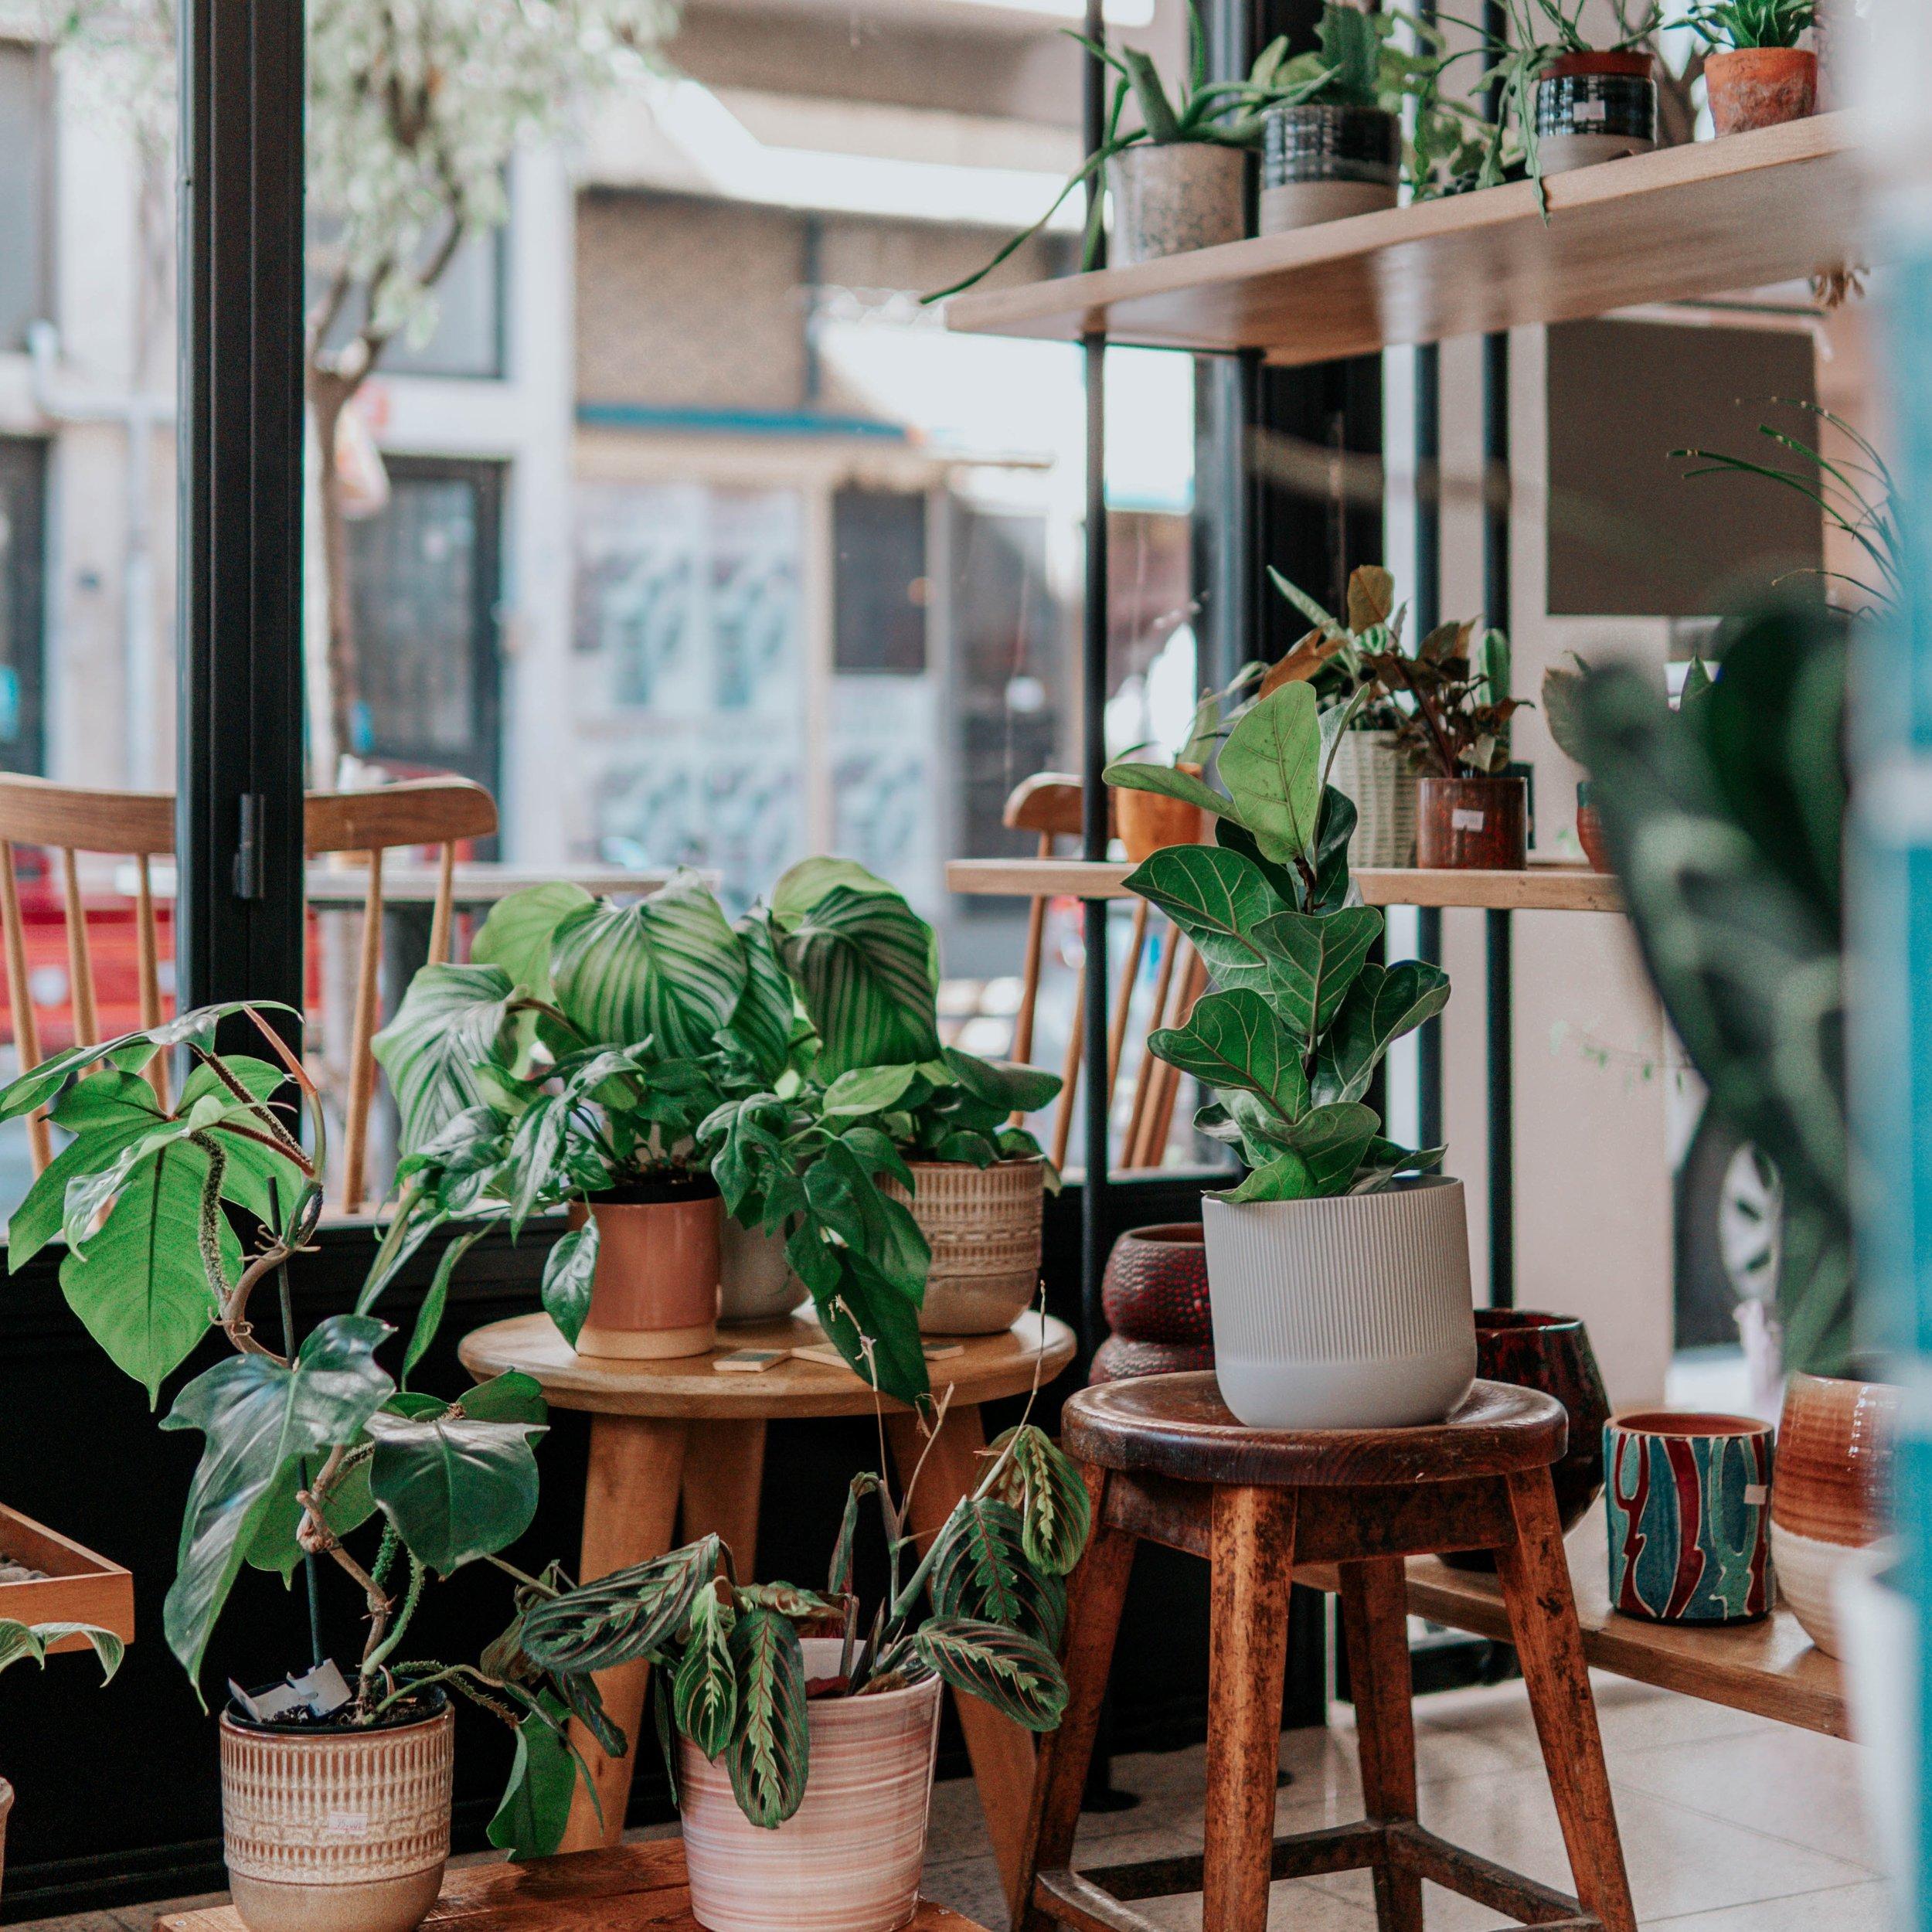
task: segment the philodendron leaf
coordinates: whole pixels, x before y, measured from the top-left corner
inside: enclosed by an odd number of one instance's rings
[[[1284,864],[1305,859],[1314,849],[1321,795],[1321,742],[1316,696],[1311,685],[1287,683],[1251,706],[1236,723],[1221,750],[1218,770],[1241,818],[1267,856]]]
[[[659,1653],[683,1630],[696,1591],[716,1576],[725,1552],[718,1538],[713,1535],[665,1556],[606,1575],[530,1610],[523,1628],[524,1651],[541,1668],[555,1672],[601,1670]]]
[[[548,1409],[539,1382],[521,1371],[500,1373],[468,1390],[459,1400],[462,1414],[473,1420],[523,1423],[539,1428],[548,1424]]]
[[[247,1549],[247,1560],[250,1567],[278,1573],[287,1580],[304,1556],[296,1536],[304,1513],[298,1492],[319,1473],[320,1463],[305,1458],[289,1461],[277,1474]],[[323,1515],[331,1530],[339,1537],[346,1537],[376,1512],[376,1503],[369,1492],[366,1461],[348,1464],[324,1504]]]
[[[1386,968],[1372,961],[1363,965],[1321,1043],[1311,1090],[1317,1105],[1359,1100],[1368,1091],[1376,1065],[1393,1042],[1443,1010],[1450,995],[1450,982],[1443,969],[1427,962],[1408,960]]]
[[[967,1618],[934,1617],[914,1634],[913,1645],[923,1662],[957,1692],[977,1697],[1029,1730],[1044,1733],[1056,1728],[1066,1707],[1066,1682],[1053,1653],[1019,1631]]]
[[[552,943],[551,961],[557,1005],[588,1041],[627,1046],[651,1037],[668,1054],[696,1056],[714,1051],[744,992],[750,971],[743,946],[708,886],[698,873],[682,869],[660,892],[626,906],[604,903],[578,908],[560,922]]]
[[[859,1117],[891,1110],[920,1075],[917,1064],[906,1063],[857,1066],[838,1076],[826,1089],[822,1102],[822,1112],[829,1117]]]
[[[376,1446],[370,1468],[370,1489],[413,1556],[444,1577],[471,1560],[495,1553],[521,1537],[535,1515],[539,1480],[529,1437],[537,1424],[475,1420],[449,1413],[413,1419],[383,1411],[370,1417],[366,1427]]]
[[[9,1269],[17,1271],[61,1230],[67,1188],[72,1182],[114,1164],[123,1150],[138,1143],[162,1121],[152,1088],[138,1077],[110,1072],[90,1076],[64,1097],[63,1104],[91,1087],[97,1089],[88,1124],[69,1128],[77,1136],[37,1178],[8,1223]],[[138,1099],[128,1103],[119,1098],[123,1082],[147,1097],[145,1107]],[[115,1098],[103,1104],[97,1083],[105,1083]]]
[[[1257,937],[1267,951],[1271,1003],[1306,1047],[1315,1044],[1329,1026],[1383,928],[1383,913],[1374,907],[1357,906],[1321,915],[1283,910],[1257,927]]]
[[[1195,944],[1218,987],[1264,992],[1268,982],[1267,954],[1255,934],[1256,927],[1282,910],[1282,902],[1257,865],[1237,852],[1219,846],[1190,845],[1166,847],[1156,851],[1127,879],[1126,886],[1160,909]]]
[[[546,1260],[540,1291],[543,1304],[567,1343],[574,1349],[589,1312],[600,1240],[599,1226],[594,1216],[579,1228],[567,1232],[555,1242]]]
[[[786,967],[798,985],[808,1014],[821,1040],[818,1070],[830,1080],[852,1069],[922,1062],[937,1057],[937,996],[930,930],[898,893],[836,885],[821,896],[784,934],[781,945]]]
[[[789,1620],[770,1610],[753,1608],[739,1619],[730,1634],[730,1646],[738,1683],[739,1723],[728,1760],[731,1783],[740,1811],[754,1825],[774,1829],[794,1813],[803,1800],[808,1774],[809,1738],[802,1648],[795,1628]]]
[[[1090,1530],[1090,1498],[1079,1469],[1038,1426],[1023,1423],[1002,1434],[989,1447],[990,1454],[1006,1454],[1005,1465],[994,1493],[1020,1511],[1023,1548],[1030,1563],[1061,1577],[1071,1573],[1083,1553]]]
[[[561,1700],[548,1691],[540,1693],[535,1709],[527,1708],[517,1726],[514,1760],[503,1796],[488,1828],[488,1841],[518,1861],[549,1856],[561,1845],[574,1791],[577,1766],[566,1737],[567,1712]]]
[[[373,1039],[374,1056],[387,1073],[401,1117],[400,1145],[406,1154],[421,1148],[453,1117],[490,1098],[478,1070],[510,1070],[509,1005],[516,988],[509,973],[495,965],[430,965],[415,975],[393,1020]]]
[[[514,983],[546,1003],[553,998],[549,953],[556,929],[566,915],[594,903],[591,896],[581,887],[567,882],[553,882],[529,888],[507,896],[492,907],[471,944],[471,960],[475,964],[499,966]]]
[[[1047,1105],[1056,1097],[1063,1084],[1060,1075],[1008,1062],[991,1062],[950,1046],[943,1049],[942,1059],[959,1086],[973,1097],[1009,1112],[1029,1114]]]
[[[693,1600],[683,1649],[673,1682],[674,1711],[678,1727],[709,1760],[715,1760],[732,1740],[738,1719],[737,1679],[730,1641],[736,1619],[733,1607],[716,1584],[700,1589]]]
[[[1308,1086],[1301,1064],[1275,1013],[1258,994],[1245,990],[1209,994],[1197,1003],[1185,1027],[1155,1031],[1149,1036],[1149,1048],[1158,1057],[1216,1087],[1246,1090],[1262,1097],[1284,1121],[1298,1117],[1308,1104]]]
[[[1010,1503],[989,1496],[963,1498],[940,1530],[931,1571],[930,1589],[934,1607],[942,1617],[976,1619],[1024,1632],[1050,1648],[1058,1645],[1066,1611],[1065,1589],[1052,1569],[1035,1569],[1027,1556],[1020,1514]]]
[[[239,1355],[223,1361],[182,1389],[162,1428],[200,1430],[206,1440],[183,1513],[177,1573],[164,1603],[164,1625],[170,1648],[196,1679],[210,1633],[269,1505],[277,1474],[294,1458],[320,1457],[332,1446],[352,1443],[394,1389],[390,1379],[375,1362],[373,1352],[390,1329],[373,1318],[341,1315],[327,1318],[306,1337],[291,1366],[261,1354]]]

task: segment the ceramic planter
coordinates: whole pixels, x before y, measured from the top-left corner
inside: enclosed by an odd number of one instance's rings
[[[818,1698],[808,1702],[809,1770],[804,1798],[797,1813],[774,1831],[751,1825],[739,1811],[725,1765],[709,1761],[686,1739],[679,1739],[680,1805],[692,1911],[700,1926],[719,1932],[892,1932],[913,1918],[925,1850],[942,1685],[934,1678],[904,1689],[854,1698]],[[804,1639],[807,1679],[835,1673],[840,1646],[835,1640]]]
[[[1777,1437],[1777,1477],[1770,1500],[1771,1546],[1781,1597],[1818,1648],[1832,1656],[1840,1654],[1832,1608],[1835,1577],[1856,1552],[1877,1542],[1886,1531],[1900,1391],[1891,1386],[1794,1373],[1787,1385]]]
[[[1181,142],[1165,145],[1136,145],[1107,163],[1114,213],[1109,258],[1111,265],[1122,266],[1242,239],[1246,233],[1245,203],[1246,158],[1242,151],[1212,143]]]
[[[1594,801],[1592,781],[1584,781],[1578,784],[1576,823],[1577,836],[1590,866],[1598,873],[1607,873],[1612,871],[1600,816]]]
[[[1724,1624],[1755,1621],[1767,1614],[1774,1602],[1767,1510],[1772,1477],[1772,1430],[1753,1417],[1644,1410],[1611,1417],[1604,1430],[1610,1601],[1621,1613],[1661,1623]]]
[[[921,1333],[942,1335],[1003,1332],[1034,1301],[1039,1285],[1045,1164],[1034,1158],[1000,1162],[984,1170],[957,1162],[910,1162],[915,1185],[909,1205],[933,1252],[919,1325]],[[907,1198],[899,1183],[888,1179],[885,1188],[903,1200]]]
[[[1650,151],[1656,143],[1658,94],[1651,56],[1633,51],[1565,54],[1546,70],[1535,90],[1534,110],[1539,169],[1545,176]]]
[[[645,1202],[594,1202],[587,1211],[598,1222],[599,1247],[589,1314],[576,1345],[580,1355],[608,1359],[657,1359],[705,1354],[713,1347],[720,1290],[722,1203],[714,1185],[707,1178],[683,1199]],[[580,1204],[572,1204],[570,1224],[580,1226],[587,1210]]]
[[[1161,794],[1122,787],[1113,789],[1113,808],[1116,827],[1130,862],[1138,865],[1162,848],[1201,842],[1206,827],[1206,815],[1198,805]],[[1198,779],[1202,774],[1201,765],[1178,760],[1176,768]]]
[[[1217,1383],[1230,1410],[1249,1427],[1282,1429],[1403,1427],[1440,1422],[1467,1394],[1476,1376],[1476,1357],[1464,1191],[1459,1181],[1430,1176],[1359,1195],[1277,1202],[1203,1202]]]
[[[1352,862],[1359,868],[1400,868],[1413,865],[1416,855],[1420,780],[1392,730],[1350,730],[1342,732],[1338,742],[1328,781],[1355,804],[1359,818],[1351,849]]]
[[[1611,1412],[1601,1374],[1583,1322],[1575,1317],[1514,1309],[1478,1309],[1475,1316],[1478,1379],[1527,1387],[1554,1396],[1564,1406],[1569,1422],[1568,1447],[1552,1471],[1559,1513],[1566,1534],[1583,1519],[1604,1488],[1604,1427]],[[1493,1556],[1488,1551],[1464,1551],[1444,1556],[1452,1566],[1473,1570],[1493,1570]]]
[[[1266,112],[1257,230],[1264,236],[1394,206],[1397,202],[1401,161],[1401,131],[1396,117],[1378,107],[1308,104],[1276,107]]]
[[[1099,1381],[1211,1368],[1214,1362],[1203,1229],[1198,1222],[1158,1225],[1126,1231],[1117,1239],[1108,1259],[1102,1288],[1102,1306],[1111,1332],[1096,1352],[1090,1379]]]
[[[1715,129],[1719,136],[1741,133],[1811,117],[1816,112],[1818,87],[1818,55],[1806,49],[1774,47],[1713,51],[1706,56],[1703,70]]]
[[[1524,778],[1507,776],[1465,776],[1451,778],[1424,775],[1419,781],[1417,864],[1423,868],[1461,869],[1522,869],[1528,862],[1528,787]]]
[[[1094,1384],[1151,1376],[1212,1369],[1216,1364],[1213,1343],[1177,1344],[1142,1342],[1118,1335],[1110,1335],[1096,1349],[1087,1378]]]
[[[254,1726],[225,1713],[219,1723],[225,1854],[235,1908],[250,1932],[411,1932],[436,1902],[449,1851],[454,1754],[454,1717],[445,1701],[437,1714],[418,1722],[376,1730],[298,1730]]]
[[[791,1311],[805,1298],[807,1291],[787,1260],[784,1235],[746,1229],[727,1215],[720,1222],[720,1281],[718,1319],[723,1325],[774,1320]]]

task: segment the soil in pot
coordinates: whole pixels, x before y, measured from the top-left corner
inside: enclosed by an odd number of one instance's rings
[[[706,1760],[688,1739],[679,1739],[680,1801],[693,1916],[715,1932],[892,1932],[913,1917],[924,1856],[942,1685],[934,1678],[901,1690],[858,1697],[817,1697],[808,1701],[809,1766],[804,1798],[797,1813],[774,1831],[751,1825],[738,1810],[726,1765]],[[803,1640],[808,1681],[835,1673],[841,1646],[836,1639]]]
[[[1534,109],[1539,170],[1545,177],[1648,151],[1656,145],[1658,94],[1651,56],[1629,51],[1575,53],[1562,56],[1546,70],[1536,89]]]
[[[1379,108],[1313,103],[1276,107],[1267,112],[1257,228],[1264,236],[1394,206],[1397,202],[1401,155],[1401,129],[1396,117]]]
[[[1818,87],[1818,56],[1808,49],[1773,47],[1713,51],[1706,56],[1703,71],[1716,132],[1720,138],[1811,117],[1816,111]]]
[[[1424,775],[1420,781],[1417,863],[1420,867],[1458,869],[1522,869],[1526,866],[1528,848],[1528,789],[1525,779],[1509,776],[1443,777]]]
[[[1122,266],[1242,239],[1246,234],[1246,158],[1243,151],[1207,142],[1134,145],[1107,163],[1114,219],[1110,237],[1110,263]]]
[[[446,1696],[434,1690],[379,1726],[354,1728],[328,1720],[257,1724],[230,1707],[220,1719],[220,1747],[225,1849],[235,1908],[251,1932],[412,1932],[436,1901],[450,1848],[454,1722]]]
[[[940,1335],[995,1333],[1007,1329],[1036,1298],[1039,1284],[1045,1165],[1038,1158],[998,1162],[985,1170],[958,1162],[910,1162],[915,1185],[909,1205],[931,1249],[931,1262],[918,1325],[922,1334]],[[900,1199],[909,1199],[898,1182],[886,1179],[883,1187]]]
[[[1163,794],[1120,787],[1113,790],[1115,825],[1131,862],[1142,863],[1155,852],[1168,846],[1200,843],[1206,831],[1206,815],[1198,805]],[[1197,779],[1203,775],[1201,765],[1179,760],[1175,768]]]
[[[714,1345],[722,1268],[722,1202],[709,1175],[662,1172],[570,1207],[570,1225],[581,1226],[587,1213],[596,1216],[600,1238],[590,1311],[576,1347],[580,1355],[611,1359],[656,1359],[704,1354]]]

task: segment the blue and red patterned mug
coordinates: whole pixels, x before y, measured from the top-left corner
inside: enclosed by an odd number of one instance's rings
[[[1774,1434],[1770,1425],[1750,1417],[1649,1410],[1613,1416],[1604,1427],[1609,1598],[1612,1607],[1624,1614],[1665,1623],[1734,1624],[1761,1619],[1772,1608],[1775,1590],[1769,1553],[1769,1502]]]

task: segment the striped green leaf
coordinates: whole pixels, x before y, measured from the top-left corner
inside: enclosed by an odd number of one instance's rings
[[[1021,1515],[1010,1503],[990,1497],[968,1497],[956,1507],[940,1532],[930,1583],[933,1604],[941,1617],[985,1621],[1029,1634],[1049,1647],[1057,1645],[1064,1621],[1066,1595],[1057,1573],[1035,1567],[1027,1560]]]
[[[730,1651],[737,1675],[739,1722],[728,1761],[733,1790],[743,1815],[754,1825],[774,1830],[795,1813],[804,1795],[808,1772],[809,1741],[803,1651],[795,1628],[789,1620],[773,1611],[754,1607],[741,1616],[730,1634]]]
[[[1032,1564],[1060,1577],[1071,1573],[1084,1549],[1090,1529],[1090,1498],[1078,1468],[1038,1426],[1024,1423],[1002,1434],[990,1447],[995,1456],[1007,1452],[1006,1463],[993,1493],[1020,1512],[1024,1552]]]
[[[420,1150],[454,1117],[492,1097],[483,1076],[492,1068],[506,1073],[511,1066],[509,1007],[516,987],[502,967],[491,965],[430,965],[414,975],[393,1021],[373,1039],[374,1056],[388,1074],[401,1117],[400,1144],[405,1155]]]
[[[928,1621],[912,1639],[920,1659],[958,1693],[975,1696],[1029,1730],[1043,1733],[1053,1730],[1061,1719],[1067,1699],[1067,1683],[1053,1655],[1031,1637],[998,1624],[964,1618],[937,1617]]]
[[[600,1670],[662,1652],[684,1628],[699,1588],[716,1576],[723,1552],[714,1535],[659,1558],[606,1575],[531,1610],[522,1638],[526,1653],[541,1667],[555,1672]]]
[[[677,1726],[708,1759],[715,1760],[732,1740],[738,1717],[737,1679],[730,1641],[736,1621],[733,1609],[715,1584],[700,1590],[693,1600],[684,1648],[672,1682],[674,1710]]]
[[[500,966],[516,985],[547,1002],[553,996],[549,951],[556,927],[568,914],[594,903],[590,894],[569,882],[552,882],[509,895],[492,908],[471,945],[473,963]]]
[[[799,985],[809,1015],[821,1039],[819,1073],[828,1080],[852,1068],[934,1060],[941,1052],[937,1028],[937,989],[930,930],[898,893],[838,885],[821,896],[786,934],[782,942],[785,964]]]

